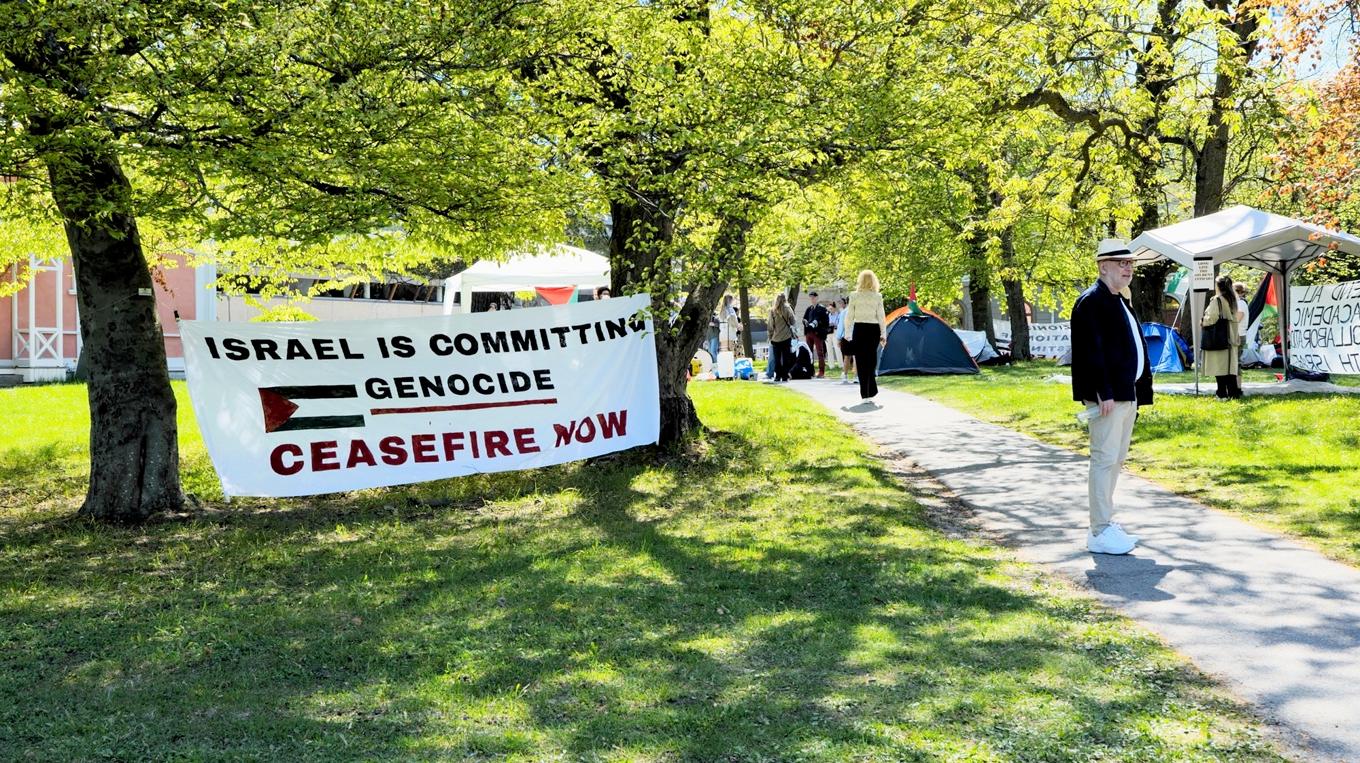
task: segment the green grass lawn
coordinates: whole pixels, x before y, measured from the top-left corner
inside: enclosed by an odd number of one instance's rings
[[[24,760],[721,760],[1234,761],[1278,759],[1251,720],[1176,656],[1127,622],[985,545],[943,538],[926,523],[923,510],[844,427],[803,396],[757,384],[715,383],[692,387],[705,421],[720,430],[683,461],[629,458],[305,500],[220,502],[193,423],[182,419],[185,483],[209,499],[204,510],[134,529],[104,529],[71,517],[83,491],[84,389],[72,385],[0,392],[0,723],[0,758]]]
[[[1135,430],[1128,467],[1178,492],[1310,541],[1330,555],[1352,564],[1360,564],[1360,416],[1360,396],[1332,395],[1259,396],[1225,403],[1213,399],[1214,381],[1200,382],[1207,397],[1157,395],[1153,407],[1144,409]],[[977,376],[885,377],[887,387],[915,393],[1082,453],[1087,449],[1086,430],[1074,419],[1081,406],[1071,400],[1070,382],[1045,381],[1054,374],[1068,374],[1069,369],[1041,361],[1009,367],[986,368]],[[1192,374],[1159,374],[1156,381],[1194,381]],[[1274,380],[1273,372],[1247,371],[1247,381]],[[1354,377],[1337,381],[1355,383]]]

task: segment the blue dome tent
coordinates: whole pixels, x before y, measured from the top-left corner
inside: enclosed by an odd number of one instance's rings
[[[1177,373],[1185,370],[1182,358],[1189,356],[1190,350],[1184,341],[1172,327],[1154,322],[1144,322],[1141,330],[1146,342],[1152,373],[1164,372]]]

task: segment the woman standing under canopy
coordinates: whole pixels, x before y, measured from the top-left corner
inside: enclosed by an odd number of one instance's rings
[[[1215,396],[1220,399],[1239,399],[1243,394],[1239,384],[1240,364],[1240,348],[1242,337],[1239,331],[1239,312],[1231,278],[1225,274],[1216,279],[1216,293],[1210,300],[1202,318],[1202,327],[1209,328],[1221,321],[1228,322],[1227,337],[1229,344],[1226,349],[1202,351],[1203,374],[1215,377],[1217,384]]]

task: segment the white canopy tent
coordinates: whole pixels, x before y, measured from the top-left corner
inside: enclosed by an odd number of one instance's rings
[[[444,314],[454,313],[454,295],[459,293],[462,313],[471,312],[472,292],[498,291],[502,292],[531,291],[540,287],[563,287],[592,288],[608,285],[611,279],[608,258],[590,251],[562,244],[558,244],[535,252],[514,255],[504,262],[479,261],[460,273],[447,279],[444,301]]]
[[[1213,266],[1233,262],[1264,270],[1277,280],[1277,293],[1280,297],[1280,331],[1285,367],[1289,368],[1288,330],[1290,277],[1297,268],[1333,249],[1352,254],[1360,254],[1360,238],[1309,223],[1245,206],[1235,206],[1218,212],[1145,232],[1129,243],[1134,259],[1148,263],[1164,256],[1195,272],[1196,262],[1209,263]],[[1193,345],[1198,358],[1200,337],[1198,316],[1202,314],[1203,292],[1193,290],[1191,308],[1194,319]]]

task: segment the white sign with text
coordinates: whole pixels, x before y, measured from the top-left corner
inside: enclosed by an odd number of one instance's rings
[[[1031,324],[1029,328],[1030,332],[1030,351],[1033,358],[1061,358],[1070,352],[1071,344],[1071,335],[1070,322],[1056,322],[1058,323]]]
[[[1193,289],[1202,291],[1211,290],[1213,289],[1215,281],[1213,261],[1208,259],[1195,259],[1191,271],[1192,280],[1191,283]]]
[[[284,323],[180,322],[189,392],[208,451],[228,496],[296,496],[418,482],[481,473],[544,467],[656,442],[659,431],[659,401],[655,343],[651,320],[638,313],[651,304],[647,294],[553,307],[407,319]]]
[[[1294,286],[1289,289],[1289,340],[1290,360],[1293,365],[1307,370],[1341,374],[1360,374],[1360,280],[1337,284],[1306,286]]]

